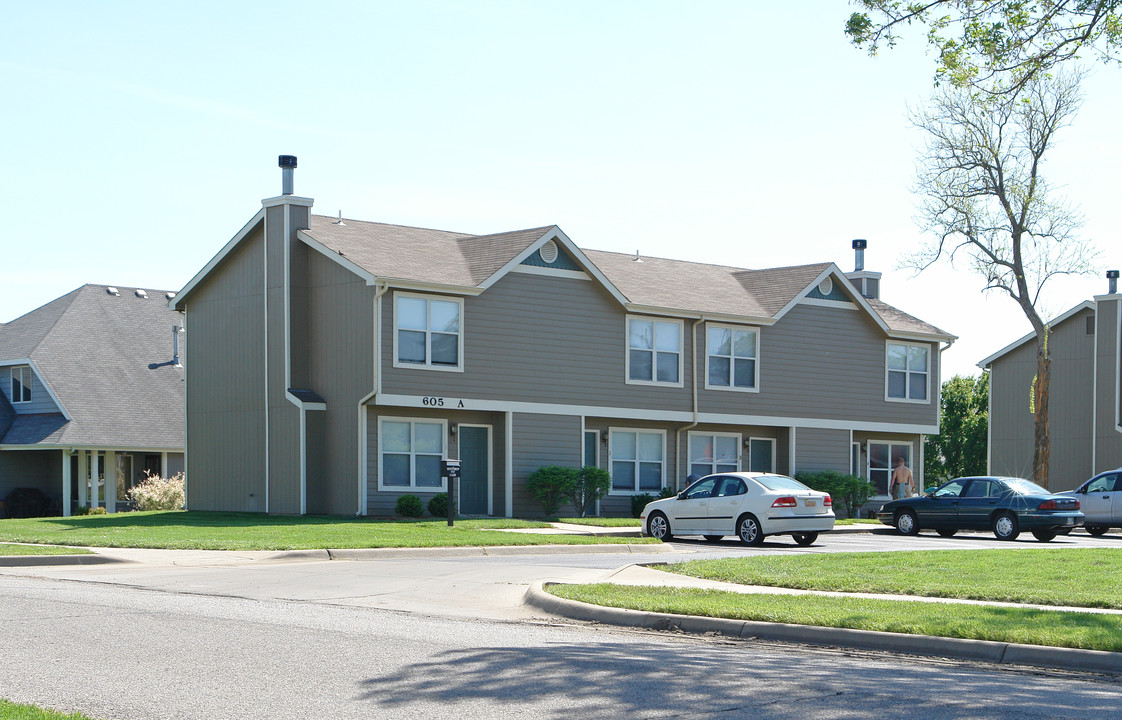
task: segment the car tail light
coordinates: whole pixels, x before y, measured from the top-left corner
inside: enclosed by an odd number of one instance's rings
[[[1042,502],[1038,507],[1039,510],[1049,510],[1051,511],[1064,509],[1067,510],[1078,510],[1080,505],[1078,500],[1070,501],[1061,501],[1063,507],[1053,499]]]
[[[794,496],[784,496],[776,499],[773,503],[771,507],[775,508],[790,507],[797,507],[797,502]]]
[[[1057,508],[1056,502],[1053,500],[1047,500],[1043,502],[1038,506],[1038,510],[1056,510]]]
[[[832,507],[832,497],[828,494],[826,494],[823,503],[824,506],[828,507]]]

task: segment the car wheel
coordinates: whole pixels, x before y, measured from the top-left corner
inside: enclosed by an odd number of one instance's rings
[[[1101,537],[1107,532],[1108,528],[1105,526],[1092,525],[1085,527],[1086,531],[1091,535],[1095,537]]]
[[[942,528],[937,530],[938,535],[945,538],[949,538],[954,536],[957,532],[957,528]]]
[[[992,531],[997,539],[1005,541],[1013,541],[1019,534],[1019,523],[1015,515],[1011,513],[1002,513],[995,517],[992,523]]]
[[[656,512],[651,514],[648,520],[648,534],[656,539],[664,542],[668,541],[672,538],[670,525],[666,516],[660,512]]]
[[[798,545],[803,546],[808,546],[813,544],[818,538],[818,532],[809,532],[807,533],[793,533],[793,538]]]
[[[1048,542],[1052,540],[1056,537],[1057,533],[1055,530],[1049,529],[1032,530],[1032,534],[1039,542]]]
[[[705,535],[704,538],[707,542],[712,543],[716,543],[721,541],[724,536],[720,535]]]
[[[914,511],[907,509],[897,513],[894,524],[897,530],[903,535],[909,536],[918,534],[919,529],[917,519]]]
[[[753,515],[749,514],[741,517],[737,524],[737,535],[745,545],[757,546],[762,544],[764,537],[758,519]]]

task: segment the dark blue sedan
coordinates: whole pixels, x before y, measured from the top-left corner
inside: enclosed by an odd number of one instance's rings
[[[892,501],[879,508],[878,519],[883,523],[893,526],[903,535],[915,535],[922,529],[932,529],[945,538],[952,536],[959,530],[991,530],[999,540],[1014,540],[1023,529],[1031,532],[1041,542],[1050,541],[1062,530],[1080,526],[1084,520],[1079,501],[1073,497],[1055,494],[1025,479],[1005,477],[967,477],[949,481],[926,495]]]

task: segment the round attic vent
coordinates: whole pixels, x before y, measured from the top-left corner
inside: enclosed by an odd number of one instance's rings
[[[555,241],[551,240],[543,244],[539,249],[539,253],[543,261],[550,265],[558,259],[558,249]]]
[[[833,288],[833,282],[831,277],[827,277],[818,284],[817,289],[822,295],[827,296],[832,292]]]

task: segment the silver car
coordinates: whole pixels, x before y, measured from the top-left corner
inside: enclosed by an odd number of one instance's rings
[[[1085,516],[1084,529],[1093,536],[1101,536],[1111,528],[1122,528],[1122,467],[1098,474],[1075,490],[1058,493],[1079,498],[1081,509]]]

